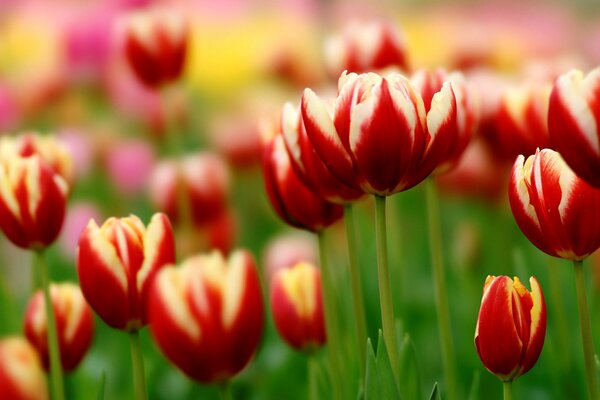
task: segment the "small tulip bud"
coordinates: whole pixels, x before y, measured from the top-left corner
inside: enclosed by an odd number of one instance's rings
[[[322,346],[326,340],[326,336],[322,300],[321,275],[319,270],[311,264],[301,262],[291,267],[278,270],[272,278],[270,290],[271,309],[276,327],[282,338],[292,347],[299,350],[311,351]]]
[[[475,344],[479,357],[486,368],[503,381],[511,381],[528,372],[534,365],[539,357],[544,343],[546,328],[546,310],[544,297],[538,282],[535,277],[530,278],[531,293],[516,276],[513,280],[506,276],[488,276],[484,285],[483,296],[479,313],[475,335]]]
[[[70,283],[51,284],[50,293],[56,318],[58,339],[61,363],[64,370],[68,372],[76,368],[87,352],[93,339],[94,327],[93,315],[78,286]],[[47,321],[44,297],[41,290],[35,293],[28,304],[25,315],[24,327],[25,335],[41,356],[44,367],[48,371],[49,365],[49,358],[47,336]]]
[[[8,337],[0,340],[0,394],[3,399],[18,400],[48,400],[46,377],[38,354],[28,341],[20,337]]]
[[[264,318],[263,303],[258,274],[252,257],[249,252],[237,250],[226,260],[219,252],[187,258],[180,267],[168,267],[158,273],[151,291],[149,307],[150,327],[154,338],[165,356],[176,366],[192,379],[205,383],[217,383],[227,381],[241,371],[250,361],[257,349],[263,330]]]
[[[150,284],[159,269],[175,262],[175,246],[171,224],[165,215],[159,213],[154,215],[146,228],[137,216],[121,218],[110,218],[100,227],[91,219],[79,240],[77,267],[82,292],[87,301],[104,322],[114,328],[127,331],[140,329],[147,323],[146,305]]]

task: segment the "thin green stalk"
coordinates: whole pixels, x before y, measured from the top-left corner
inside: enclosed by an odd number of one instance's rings
[[[427,179],[425,184],[429,232],[429,237],[435,293],[435,297],[442,352],[442,358],[446,379],[448,399],[453,400],[458,399],[454,351],[450,315],[448,304],[448,296],[444,274],[443,255],[440,229],[441,225],[438,196],[433,179]]]
[[[359,265],[357,258],[357,248],[353,204],[347,204],[344,209],[344,214],[349,260],[351,284],[354,312],[358,350],[360,371],[360,376],[364,378],[366,371],[366,343],[367,339],[366,320]]]
[[[50,281],[48,267],[45,258],[44,250],[40,250],[35,253],[38,260],[38,265],[39,281],[42,286],[44,298],[45,308],[47,319],[47,330],[49,354],[51,390],[53,400],[64,400],[64,386],[61,361],[60,360],[60,354],[56,322],[53,305],[50,294]]]
[[[311,353],[312,354],[308,354],[307,364],[308,372],[308,400],[319,400],[319,397],[317,383],[317,375],[318,361],[316,355]]]
[[[586,375],[586,381],[590,400],[596,400],[600,399],[598,388],[597,376],[595,366],[595,355],[592,337],[590,318],[587,301],[582,261],[574,261],[575,276],[578,306],[580,319]]]
[[[145,378],[143,355],[139,338],[139,330],[134,330],[129,332],[133,374],[134,381],[135,397],[136,400],[146,400],[147,396]]]
[[[512,400],[512,381],[504,381],[503,384],[503,400]]]
[[[229,382],[227,381],[218,386],[220,387],[219,388],[220,396],[222,400],[232,400],[233,398],[231,391]]]
[[[378,273],[379,291],[382,319],[383,336],[388,350],[390,362],[396,383],[400,382],[399,369],[399,356],[394,313],[388,264],[387,236],[386,225],[386,198],[381,196],[375,196],[376,210],[376,242],[378,266]]]
[[[320,231],[318,234],[319,250],[321,266],[321,275],[323,287],[323,300],[327,337],[327,348],[329,360],[330,374],[332,382],[333,399],[343,399],[348,398],[343,395],[345,388],[342,376],[343,359],[340,353],[341,337],[340,329],[337,318],[338,313],[336,311],[334,286],[330,267],[326,255],[326,245],[324,232]]]

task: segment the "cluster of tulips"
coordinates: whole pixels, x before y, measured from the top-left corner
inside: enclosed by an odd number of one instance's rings
[[[326,345],[327,364],[326,385],[330,398],[336,399],[363,398],[399,398],[403,392],[400,350],[389,265],[386,197],[425,185],[432,271],[444,377],[441,391],[451,400],[460,398],[441,239],[438,186],[446,179],[470,179],[467,153],[473,140],[491,143],[498,148],[498,157],[513,163],[507,193],[514,219],[527,238],[544,253],[573,262],[589,399],[600,398],[582,262],[600,247],[600,67],[586,74],[578,70],[557,74],[554,83],[536,82],[498,94],[493,110],[482,102],[477,83],[459,71],[411,69],[403,36],[389,23],[352,26],[326,44],[330,74],[337,79],[337,92],[331,96],[317,94],[317,89],[306,88],[295,102],[286,103],[263,134],[261,150],[264,187],[273,209],[286,224],[317,234],[320,262],[297,258],[269,276],[267,302],[277,331],[288,345],[308,356],[310,396],[320,398],[315,362],[319,349]],[[207,152],[176,158],[185,151],[185,144],[175,131],[166,133],[162,144],[174,158],[161,161],[152,174],[155,190],[150,196],[157,211],[146,226],[136,215],[111,217],[102,222],[91,219],[78,238],[76,261],[79,284],[51,282],[45,255],[62,230],[71,188],[77,183],[71,154],[53,137],[27,133],[0,139],[0,228],[14,245],[35,253],[34,291],[24,313],[23,336],[0,339],[0,398],[15,399],[65,399],[62,374],[76,369],[90,347],[94,336],[94,313],[110,327],[129,335],[136,399],[148,398],[139,332],[148,324],[154,341],[166,359],[194,381],[218,386],[224,399],[230,398],[229,382],[249,364],[259,348],[266,319],[262,279],[254,256],[249,250],[231,248],[231,215],[224,205],[228,192],[226,167],[221,159]],[[529,278],[529,290],[518,277],[511,278],[499,272],[485,279],[473,346],[485,367],[502,381],[505,399],[512,398],[512,381],[532,369],[541,354],[546,334],[546,306],[542,289],[536,277]],[[167,101],[168,86],[180,78],[186,60],[189,28],[180,16],[157,10],[133,16],[122,28],[123,56],[139,81]],[[369,339],[354,210],[369,195],[375,202],[376,257],[381,331],[375,352]],[[326,230],[343,218],[346,231],[347,257],[357,360],[348,360]],[[209,226],[211,252],[198,252],[196,228]],[[494,180],[492,191],[503,186]],[[359,370],[347,372],[353,362]]]

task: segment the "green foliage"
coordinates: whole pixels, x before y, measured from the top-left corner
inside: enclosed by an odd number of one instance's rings
[[[367,360],[365,384],[365,400],[390,399],[388,400],[400,399],[400,393],[394,378],[387,349],[383,337],[382,332],[380,329],[377,344],[377,351],[375,354],[370,338],[367,342]]]

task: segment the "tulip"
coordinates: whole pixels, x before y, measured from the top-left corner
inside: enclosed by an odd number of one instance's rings
[[[302,117],[308,136],[320,157],[336,177],[348,186],[374,195],[385,196],[409,189],[420,182],[445,161],[450,145],[457,136],[456,130],[459,125],[457,98],[452,82],[447,81],[432,98],[432,105],[427,112],[423,99],[407,78],[393,72],[385,77],[372,73],[358,75],[344,73],[340,78],[337,98],[335,104],[330,104],[321,99],[310,89],[305,89],[302,100]]]
[[[94,324],[92,312],[85,300],[78,286],[70,283],[50,284],[50,291],[57,327],[61,363],[64,370],[68,372],[76,368],[83,358],[91,345],[94,331]],[[40,355],[45,369],[49,370],[49,360],[47,334],[47,321],[43,294],[41,290],[35,293],[28,304],[25,315],[24,328],[25,335],[29,341],[36,349]]]
[[[548,127],[552,144],[561,154],[574,172],[591,185],[600,188],[600,131],[599,127],[600,121],[600,68],[596,68],[584,76],[583,71],[573,70],[559,77],[555,83],[550,96],[548,119]]]
[[[164,266],[175,262],[175,247],[171,224],[165,215],[158,213],[153,216],[146,228],[138,217],[110,218],[100,227],[91,219],[80,237],[77,258],[77,269],[83,295],[94,310],[106,324],[116,329],[128,331],[136,331],[146,325],[148,320],[146,306],[150,285],[157,271]]]
[[[180,161],[176,160],[163,161],[156,166],[150,178],[150,196],[152,201],[157,208],[168,215],[174,223],[192,223],[196,226],[205,226],[221,217],[226,209],[227,198],[229,189],[229,172],[225,163],[221,157],[208,152],[204,152],[187,156]],[[190,215],[186,216],[186,209]],[[191,217],[191,221],[186,220]]]
[[[3,155],[0,161],[0,227],[11,242],[21,248],[40,250],[54,242],[60,231],[64,220],[68,190],[68,186],[64,179],[51,168],[39,155],[23,156],[13,155]]]
[[[550,142],[548,130],[548,107],[551,89],[551,85],[546,83],[529,83],[529,84],[509,88],[504,91],[501,97],[498,109],[495,116],[495,137],[493,138],[494,146],[501,155],[512,162],[519,154],[533,154],[537,148],[550,148]]]
[[[0,392],[3,399],[18,400],[44,400],[48,399],[46,379],[39,356],[34,348],[24,338],[18,337],[8,337],[0,340]]]
[[[184,261],[181,266],[164,268],[157,275],[151,291],[149,307],[150,327],[154,338],[164,355],[190,378],[203,383],[224,383],[240,372],[250,361],[256,351],[263,331],[264,315],[260,283],[256,267],[252,257],[247,251],[236,250],[226,259],[218,252],[191,257]]]
[[[332,76],[336,77],[344,71],[360,73],[392,67],[396,67],[405,70],[409,69],[405,38],[395,26],[390,23],[373,21],[368,23],[362,23],[354,22],[347,25],[342,32],[327,39],[325,46],[325,59],[327,67]]]
[[[308,188],[320,197],[331,202],[341,204],[346,204],[356,200],[362,196],[362,192],[348,187],[331,174],[326,165],[319,157],[306,133],[299,108],[287,103],[282,110],[281,119],[281,129],[291,165],[297,175]]]
[[[536,277],[530,277],[531,292],[526,288],[516,276],[513,280],[506,276],[488,276],[485,282],[475,335],[475,345],[479,356],[485,367],[502,381],[511,381],[528,372],[534,365],[539,357],[544,343],[546,328],[546,309],[544,297]]]
[[[124,42],[125,54],[130,66],[142,83],[149,87],[154,88],[177,80],[182,73],[187,52],[188,28],[182,17],[174,13],[163,10],[152,10],[135,13],[125,25]]]
[[[314,265],[304,262],[300,262],[289,268],[280,269],[272,278],[270,289],[271,309],[277,330],[282,338],[293,348],[305,351],[311,351],[325,344],[326,338],[325,325],[323,311],[321,285],[321,273]]]
[[[326,201],[319,197],[303,184],[292,167],[290,159],[281,135],[277,135],[266,145],[263,157],[263,176],[267,193],[273,207],[281,219],[292,226],[313,231],[319,231],[330,225],[341,218],[343,210],[341,206]]]
[[[303,232],[293,232],[279,235],[269,240],[265,247],[262,258],[264,266],[263,271],[267,282],[270,282],[275,274],[279,270],[296,264],[302,261],[313,264],[318,263],[318,250],[314,237],[307,233]]]
[[[549,255],[566,259],[580,261],[600,247],[600,189],[593,188],[573,172],[558,153],[549,149],[544,149],[525,159],[522,155],[518,157],[513,167],[509,185],[509,199],[514,218],[523,232],[534,245]]]

